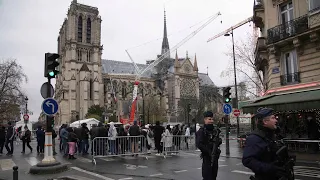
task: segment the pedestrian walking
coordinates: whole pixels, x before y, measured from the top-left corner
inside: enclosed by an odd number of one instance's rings
[[[22,143],[22,152],[20,153],[25,153],[25,145],[27,145],[31,152],[32,154],[32,150],[33,150],[31,146],[30,147],[31,137],[31,132],[28,128],[28,126],[24,126],[24,132],[23,132],[21,137]]]

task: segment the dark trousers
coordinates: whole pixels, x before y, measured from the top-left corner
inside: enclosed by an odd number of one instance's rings
[[[31,151],[32,151],[32,147],[30,145],[30,141],[23,140],[22,148],[22,152],[25,152],[25,147],[26,143],[27,145],[30,150]]]
[[[9,154],[13,154],[13,149],[14,151],[13,144],[13,139],[11,140],[7,139],[5,143],[5,147],[6,149]],[[10,143],[10,147],[9,149],[9,145]]]
[[[211,159],[208,157],[203,157],[202,170],[202,174],[203,180],[216,180],[218,171],[218,160],[216,160],[216,163],[215,161],[212,167],[211,164]]]
[[[5,145],[5,140],[4,139],[0,139],[0,151],[1,155],[3,153],[4,143]]]
[[[162,153],[163,148],[162,147],[160,143],[161,142],[161,138],[156,138],[154,139],[155,141],[155,146],[158,151],[158,153]]]
[[[44,146],[45,142],[38,142],[37,145],[37,152],[40,153],[44,153]]]

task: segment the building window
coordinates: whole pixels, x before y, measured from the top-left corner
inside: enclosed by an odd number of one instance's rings
[[[280,7],[280,15],[281,13],[280,20],[281,24],[283,24],[294,19],[293,14],[293,6],[292,2],[290,2],[281,6]]]
[[[309,11],[315,12],[314,11],[320,10],[320,1],[318,0],[309,0]]]
[[[281,82],[284,86],[285,84],[299,82],[300,78],[299,79],[298,66],[296,50],[294,50],[292,51],[283,53],[282,58],[282,63],[281,61],[282,68],[283,74],[282,72]]]
[[[83,24],[82,16],[79,16],[78,21],[78,42],[82,42],[82,38]]]
[[[78,61],[82,61],[82,54],[81,50],[77,50],[77,57]]]
[[[89,17],[87,20],[87,28],[86,41],[87,43],[91,43],[91,20]]]
[[[87,62],[91,62],[91,51],[89,49],[87,52]]]
[[[91,78],[90,83],[89,87],[90,86],[89,88],[89,91],[90,95],[89,93],[90,101],[92,99],[93,89],[93,82]]]
[[[62,98],[65,99],[65,93],[63,92],[62,94]]]

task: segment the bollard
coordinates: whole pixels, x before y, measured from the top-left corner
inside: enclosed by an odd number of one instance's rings
[[[13,180],[18,180],[18,166],[14,166],[13,169]]]

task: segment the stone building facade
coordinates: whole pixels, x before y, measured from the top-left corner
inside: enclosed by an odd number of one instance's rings
[[[89,107],[93,105],[98,105],[104,108],[106,120],[115,117],[114,120],[127,119],[129,114],[130,105],[132,101],[132,97],[133,85],[135,81],[135,68],[133,63],[111,60],[101,59],[103,47],[101,44],[101,23],[102,21],[97,8],[77,3],[77,1],[73,0],[68,11],[67,17],[64,21],[59,33],[58,42],[58,52],[61,56],[60,61],[60,74],[58,75],[55,87],[56,91],[55,98],[59,101],[60,108],[56,116],[56,125],[67,123],[80,119],[84,119]],[[145,102],[152,97],[154,106],[158,106],[162,110],[160,116],[164,117],[169,120],[173,117],[179,116],[180,121],[186,120],[186,116],[182,116],[182,111],[187,111],[182,106],[182,100],[189,104],[193,104],[191,109],[197,109],[193,102],[199,102],[200,92],[201,87],[211,87],[210,89],[217,88],[207,74],[199,73],[196,58],[190,59],[187,54],[185,58],[179,58],[177,51],[174,59],[169,56],[150,71],[146,72],[140,79],[138,91],[138,104],[137,118],[141,115],[142,111],[146,111]],[[164,18],[164,35],[161,49],[161,53],[158,57],[170,50],[169,43],[167,36],[166,15]],[[221,96],[215,91],[210,94],[215,97],[212,101],[210,106],[205,107],[215,107],[215,111],[221,112],[221,108],[217,104],[221,103]],[[143,64],[136,64],[140,69],[144,69],[155,60],[151,60]],[[143,118],[147,119],[146,115]]]
[[[320,41],[320,1],[316,0],[300,1],[302,0],[255,0],[253,8],[254,12],[254,24],[261,29],[261,37],[258,38],[255,51],[255,63],[257,70],[263,72],[265,90],[264,97],[258,99],[252,103],[243,107],[245,112],[255,113],[258,107],[264,106],[274,108],[279,114],[279,120],[287,125],[292,129],[297,129],[303,121],[310,118],[320,120],[319,110],[320,104],[320,53],[319,49]]]

